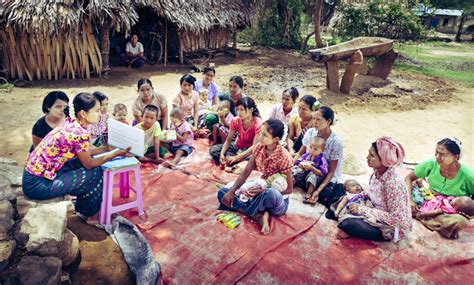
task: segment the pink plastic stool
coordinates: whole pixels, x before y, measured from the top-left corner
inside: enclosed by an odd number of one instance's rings
[[[141,180],[140,165],[136,165],[110,170],[104,170],[103,175],[103,198],[100,211],[100,223],[104,225],[111,225],[111,218],[112,214],[122,211],[134,208],[138,208],[138,212],[140,216],[144,214],[142,195],[142,185]],[[123,204],[114,207],[112,203],[113,197],[113,191],[116,186],[120,189],[120,198],[128,198],[130,189],[136,193],[136,200],[134,201]],[[129,183],[129,172],[133,172],[135,177],[135,188],[132,188]],[[117,184],[114,184],[114,176],[119,174],[119,180]]]

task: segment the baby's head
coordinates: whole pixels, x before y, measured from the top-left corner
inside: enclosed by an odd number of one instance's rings
[[[125,123],[126,123],[127,113],[127,109],[126,105],[122,104],[123,103],[119,103],[114,106],[114,108],[113,115],[115,120]]]
[[[349,193],[353,194],[357,194],[362,192],[363,190],[361,186],[356,180],[350,179],[351,180],[346,180],[344,184],[344,190]]]
[[[142,114],[143,124],[144,129],[148,129],[152,127],[155,122],[157,121],[158,117],[158,112],[159,112],[157,107],[153,105],[146,105],[144,109]]]
[[[202,88],[199,88],[199,93],[201,102],[206,103],[208,99],[208,89],[204,87],[200,87]]]
[[[321,137],[317,136],[313,138],[312,137],[311,143],[309,149],[309,153],[313,156],[317,156],[323,152],[324,151],[325,143],[325,139]]]
[[[451,202],[451,205],[458,211],[463,213],[469,216],[474,216],[474,199],[473,201],[470,197],[464,196],[460,196],[462,197],[458,197],[454,198]]]
[[[230,102],[227,100],[223,100],[219,102],[218,108],[218,112],[222,112],[225,116],[226,115],[229,113],[230,107]]]
[[[170,115],[172,124],[176,127],[180,126],[184,121],[185,120],[185,116],[183,110],[177,107],[171,110]]]
[[[277,173],[272,175],[266,180],[267,186],[268,186],[280,192],[284,192],[287,188],[288,186],[287,179],[286,175]]]

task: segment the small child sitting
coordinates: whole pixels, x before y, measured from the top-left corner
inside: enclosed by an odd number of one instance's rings
[[[230,111],[230,102],[227,100],[222,100],[219,104],[217,111],[217,115],[219,120],[219,122],[213,125],[212,132],[212,139],[209,143],[211,146],[220,142],[224,143],[228,135],[231,122],[234,117]]]
[[[442,195],[437,195],[434,199],[430,200],[425,200],[419,211],[416,215],[416,218],[419,219],[431,218],[439,215],[444,213],[447,214],[452,214],[461,213],[470,216],[474,216],[474,201],[470,198],[466,196],[456,197],[451,196],[447,197]]]
[[[246,182],[235,192],[235,195],[239,197],[242,202],[246,202],[252,198],[251,191],[254,190],[258,190],[268,188],[272,188],[280,192],[284,192],[288,187],[286,176],[282,174],[274,174],[267,178],[267,180],[261,179],[261,178]]]
[[[103,92],[96,91],[91,94],[99,101],[100,105],[100,118],[98,124],[90,124],[87,128],[89,132],[91,138],[91,142],[94,146],[99,147],[107,144],[107,121],[109,117],[108,113],[108,98]]]
[[[147,105],[144,109],[142,115],[142,122],[138,123],[135,127],[144,130],[145,138],[145,142],[144,157],[138,159],[142,162],[147,162],[160,163],[164,160],[160,156],[160,140],[161,128],[159,122],[157,121],[158,109],[155,105]],[[161,156],[165,155],[163,149]]]
[[[307,194],[304,199],[303,203],[315,204],[318,199],[319,191],[313,192],[316,188],[324,179],[328,172],[328,164],[323,155],[323,151],[325,146],[325,139],[317,136],[312,139],[308,152],[295,161],[295,165],[293,166],[292,173],[295,182],[295,186],[306,189]]]
[[[126,105],[122,104],[123,103],[119,103],[114,106],[114,111],[113,113],[114,119],[125,124],[129,125],[129,123],[127,120],[127,114],[128,114]]]
[[[163,146],[170,152],[174,155],[174,159],[171,161],[164,161],[163,166],[174,168],[180,161],[183,156],[185,157],[192,153],[193,149],[192,143],[193,141],[193,133],[190,125],[185,119],[185,115],[183,111],[178,107],[171,109],[170,115],[172,124],[170,128],[176,130],[176,140],[170,143],[164,143]]]

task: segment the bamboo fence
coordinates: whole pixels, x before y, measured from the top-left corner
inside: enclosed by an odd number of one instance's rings
[[[87,20],[82,23],[82,27],[79,34],[73,33],[42,34],[16,33],[10,25],[5,28],[0,30],[1,39],[4,46],[3,51],[5,64],[9,71],[11,78],[25,79],[30,80],[52,79],[57,80],[64,78],[75,79],[76,77],[89,79],[92,72],[101,76],[102,66],[101,52],[93,33],[91,21]]]

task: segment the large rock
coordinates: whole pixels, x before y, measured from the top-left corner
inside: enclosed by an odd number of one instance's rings
[[[34,208],[35,208],[41,205],[56,204],[59,202],[66,201],[70,199],[66,196],[62,196],[51,199],[45,200],[34,200],[30,199],[25,196],[17,196],[16,205],[19,216],[22,218],[25,216],[29,209]],[[68,201],[68,207],[73,207],[72,203]]]
[[[0,174],[4,174],[10,181],[12,186],[20,186],[22,185],[22,181],[23,167],[18,166],[16,165],[0,164]]]
[[[67,202],[62,202],[54,204],[37,206],[37,208],[30,208],[21,223],[20,234],[28,236],[28,241],[26,245],[27,252],[41,252],[42,255],[53,256],[58,255],[60,244],[63,240],[67,221]]]
[[[353,155],[349,154],[344,156],[343,164],[342,167],[342,171],[344,174],[356,176],[365,174],[367,172],[367,168]]]
[[[1,241],[0,244],[0,272],[4,270],[8,265],[9,264],[8,260],[12,254],[15,248],[16,244],[17,243],[13,240],[9,241]]]
[[[55,285],[60,284],[61,278],[61,268],[62,264],[60,259],[52,257],[24,256],[18,265],[16,269],[12,275],[7,282],[7,284],[37,285]]]
[[[11,204],[8,200],[4,200],[0,201],[0,240],[4,240],[7,239],[7,234],[10,228],[14,225],[13,216],[13,208]]]
[[[16,198],[16,194],[14,190],[15,189],[12,189],[10,180],[8,178],[5,174],[1,174],[0,172],[0,201],[3,200],[13,200]]]
[[[30,208],[22,221],[19,238],[27,237],[26,250],[30,252],[43,256],[52,256],[60,258],[64,266],[71,264],[77,257],[79,253],[79,242],[77,237],[70,230],[66,228],[67,220],[67,213],[68,207],[71,203],[67,201],[57,203],[44,205],[40,205],[35,208]]]

